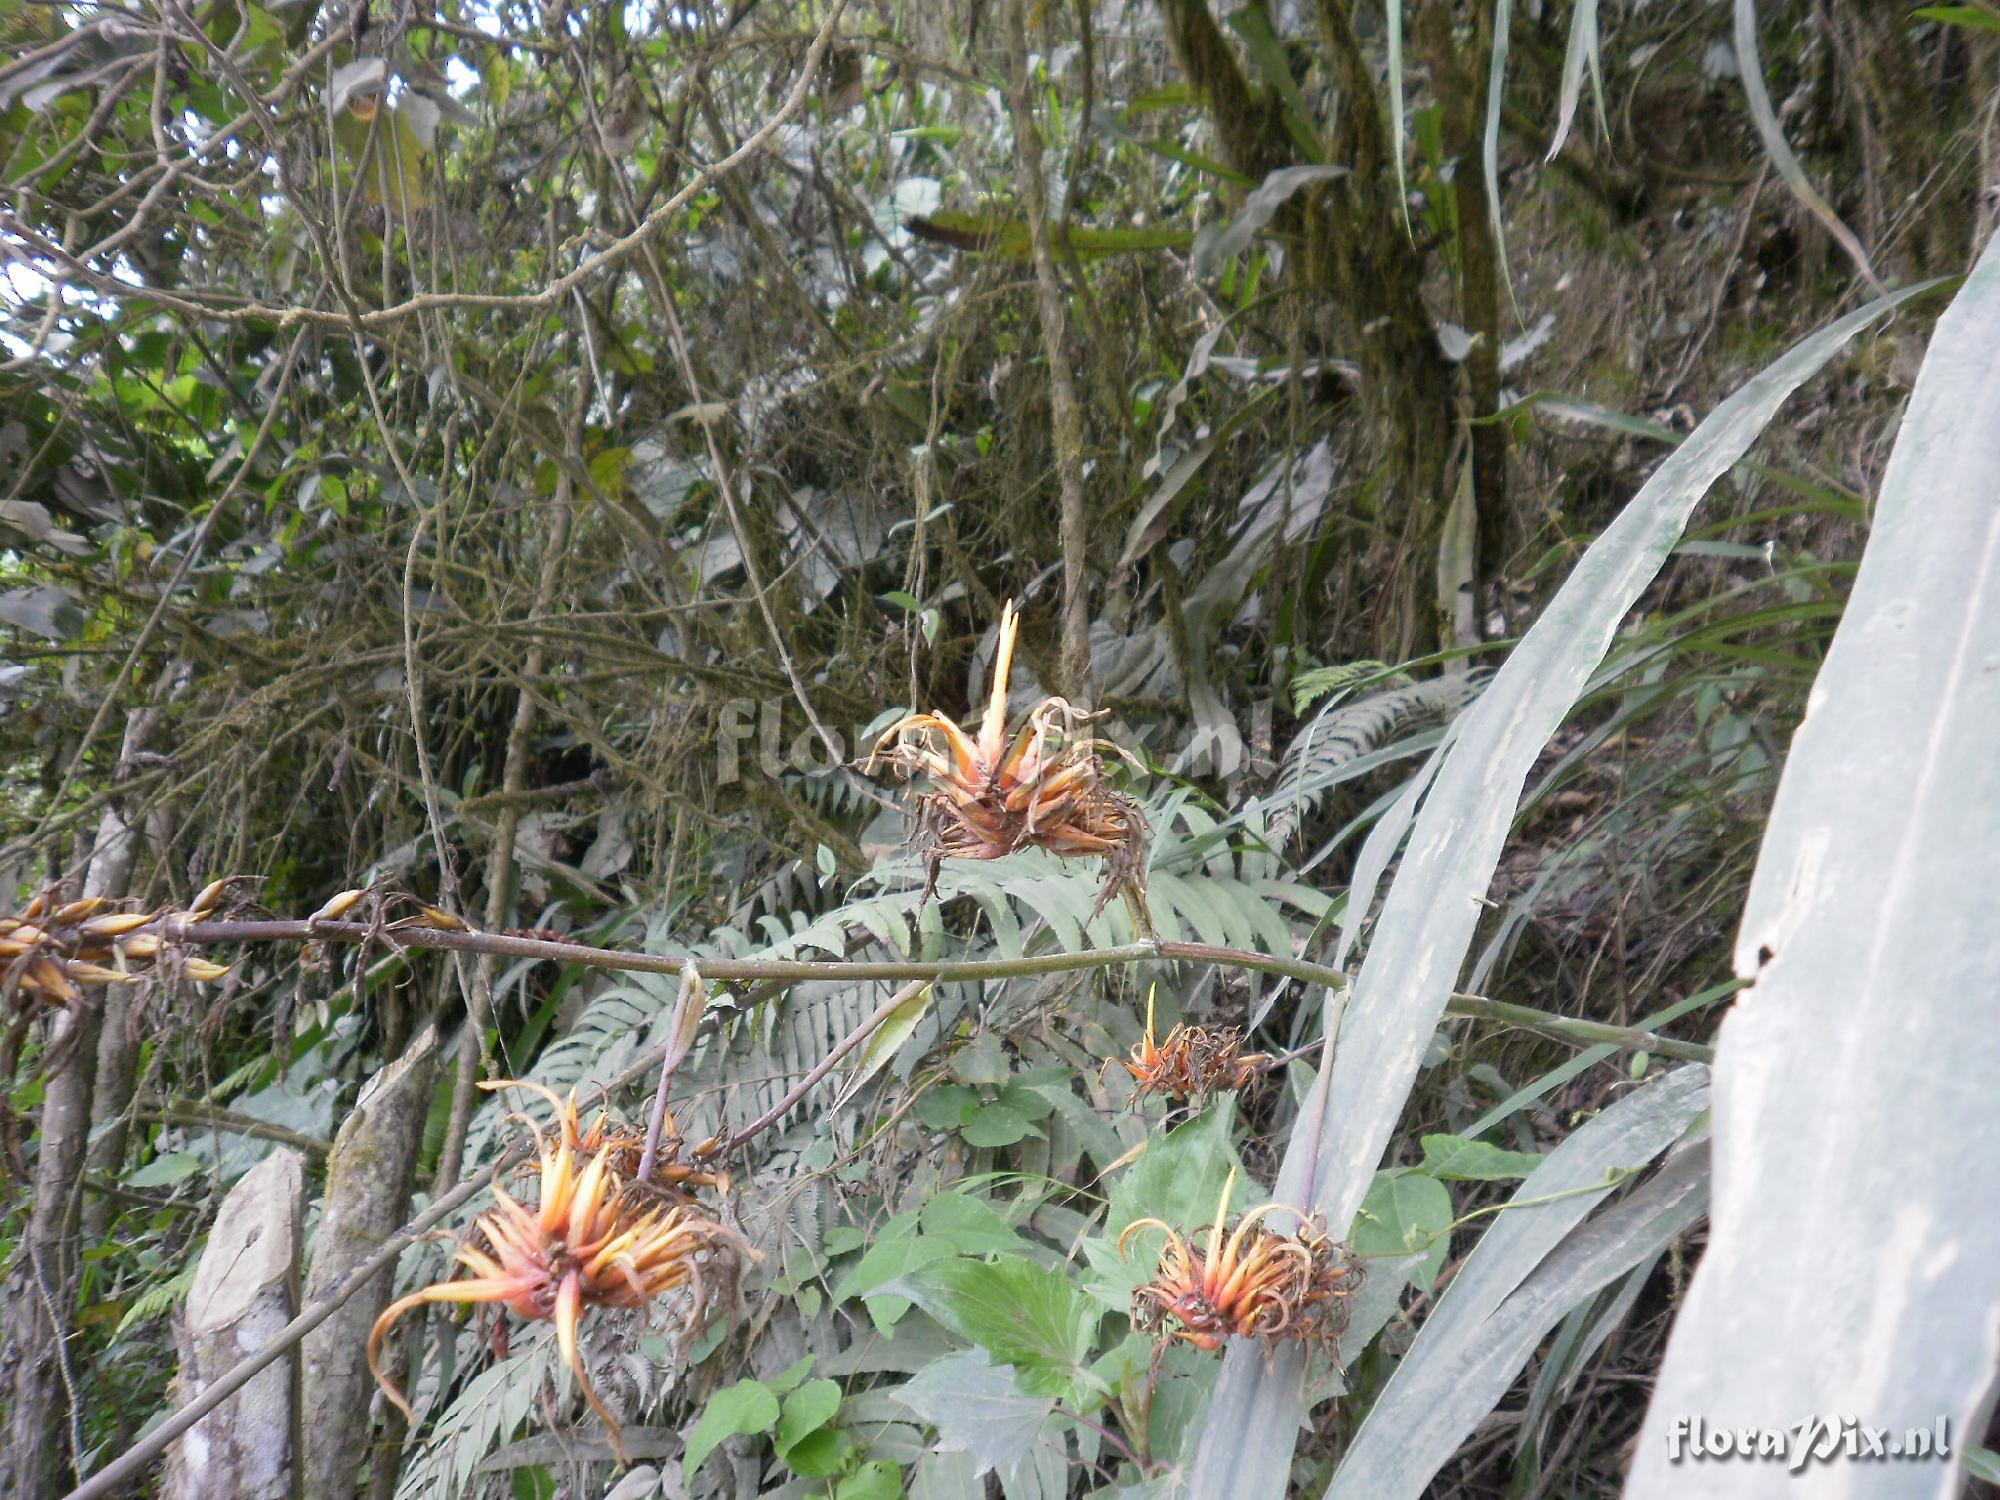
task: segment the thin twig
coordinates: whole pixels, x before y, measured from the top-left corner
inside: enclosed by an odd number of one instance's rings
[[[403,945],[556,962],[618,971],[680,974],[693,963],[711,980],[892,980],[969,981],[1016,978],[1112,967],[1149,960],[1185,961],[1273,974],[1345,990],[1350,981],[1342,970],[1309,961],[1199,943],[1155,941],[1007,959],[970,959],[935,961],[696,959],[686,956],[645,954],[497,934],[410,927],[389,929],[388,935]],[[1444,1010],[1448,1016],[1497,1021],[1541,1032],[1571,1045],[1601,1045],[1694,1061],[1712,1061],[1713,1048],[1664,1038],[1643,1030],[1568,1017],[1472,995],[1453,994]],[[360,942],[377,932],[370,924],[289,920],[197,922],[171,915],[154,924],[164,938],[187,944],[302,941]]]
[[[724,1151],[733,1151],[782,1118],[850,1052],[869,1038],[898,1009],[929,984],[929,980],[915,980],[895,992],[846,1036],[783,1097],[762,1116],[731,1137]]]

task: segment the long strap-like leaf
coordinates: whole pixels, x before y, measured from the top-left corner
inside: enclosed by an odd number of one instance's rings
[[[1659,569],[1703,494],[1747,451],[1791,393],[1860,332],[1921,287],[1870,303],[1804,340],[1735,392],[1674,451],[1585,556],[1475,705],[1455,721],[1419,815],[1406,797],[1376,827],[1361,855],[1371,883],[1357,882],[1346,910],[1357,923],[1404,830],[1415,824],[1350,1000],[1333,1062],[1310,1091],[1282,1166],[1276,1197],[1322,1211],[1330,1225],[1348,1225],[1359,1206],[1407,1098],[1423,1054],[1457,980],[1518,799],[1533,762],[1579,696],[1621,621]],[[1238,1341],[1226,1357],[1193,1477],[1193,1492],[1256,1500],[1283,1495],[1303,1406],[1302,1366],[1290,1351],[1271,1353]]]
[[[1882,482],[1877,518],[1851,597],[1786,765],[1737,942],[1738,974],[1754,979],[1723,1026],[1715,1085],[1715,1200],[1711,1242],[1674,1330],[1626,1494],[1736,1496],[1772,1493],[1769,1463],[1670,1461],[1674,1423],[1700,1415],[1741,1430],[1847,1417],[1898,1440],[1944,1418],[1955,1454],[1976,1438],[2000,1346],[2000,1023],[2000,341],[2000,240],[1994,241],[1938,325]],[[1839,1460],[1812,1466],[1798,1490],[1818,1496],[1947,1496],[1959,1493],[1958,1462]]]

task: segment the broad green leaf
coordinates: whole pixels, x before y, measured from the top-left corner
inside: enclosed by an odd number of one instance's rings
[[[1143,1153],[1113,1176],[1104,1232],[1113,1240],[1137,1218],[1152,1217],[1190,1230],[1211,1220],[1225,1181],[1233,1170],[1238,1174],[1239,1194],[1247,1177],[1230,1141],[1235,1112],[1233,1096],[1216,1099],[1204,1112],[1157,1139],[1148,1142]]]
[[[1350,1222],[1375,1173],[1460,970],[1527,775],[1601,660],[1621,620],[1659,569],[1703,494],[1745,453],[1791,393],[1866,327],[1929,285],[1872,302],[1803,340],[1728,398],[1670,455],[1590,549],[1476,702],[1453,721],[1443,744],[1369,836],[1358,859],[1336,956],[1336,967],[1356,941],[1378,883],[1407,832],[1411,834],[1349,1000],[1331,1068],[1321,1071],[1295,1125],[1274,1196],[1316,1208],[1335,1226]],[[1303,1407],[1303,1364],[1295,1353],[1230,1349],[1195,1472],[1195,1488],[1227,1484],[1245,1500],[1282,1494]]]
[[[1484,1142],[1453,1135],[1424,1135],[1421,1144],[1425,1155],[1420,1170],[1441,1181],[1493,1181],[1527,1177],[1541,1165],[1546,1158],[1537,1154],[1506,1150]]]
[[[1055,1404],[1052,1398],[1029,1396],[1020,1391],[1010,1368],[991,1362],[982,1350],[960,1350],[932,1363],[891,1394],[937,1430],[939,1448],[971,1455],[976,1464],[975,1476],[996,1468],[1005,1476],[1026,1459],[1048,1426]]]
[[[683,1460],[683,1480],[690,1481],[708,1455],[728,1437],[769,1431],[777,1424],[780,1414],[779,1399],[768,1387],[757,1381],[745,1379],[720,1391],[710,1398],[699,1421],[689,1436]]]
[[[927,1199],[920,1212],[921,1234],[950,1247],[953,1252],[964,1255],[1000,1254],[1026,1254],[1029,1245],[991,1205],[961,1192],[944,1192]]]
[[[900,1500],[905,1493],[901,1465],[890,1461],[874,1461],[866,1464],[840,1481],[834,1492],[834,1500]]]
[[[1727,1411],[1732,1425],[1789,1422],[1827,1411],[1897,1431],[1946,1418],[1954,1433],[1975,1434],[1989,1407],[2000,1315],[2000,1137],[2000,1036],[1991,1001],[2000,991],[2000,752],[2000,341],[2000,241],[1991,241],[1935,331],[1884,473],[1873,527],[1852,591],[1782,774],[1737,938],[1735,972],[1749,981],[1720,1028],[1714,1123],[1716,1196],[1709,1243],[1670,1338],[1626,1493],[1640,1497],[1685,1493],[1683,1473],[1667,1462],[1666,1433],[1677,1414]],[[1813,1492],[1831,1496],[1955,1495],[1954,1465],[1853,1463],[1816,1468]],[[1731,1465],[1708,1465],[1703,1491],[1724,1498],[1754,1493],[1758,1477]]]
[[[1380,1173],[1363,1201],[1353,1230],[1352,1245],[1357,1254],[1370,1261],[1394,1259],[1417,1252],[1424,1257],[1412,1270],[1411,1279],[1420,1289],[1429,1290],[1448,1253],[1453,1207],[1449,1191],[1436,1179],[1414,1170]]]
[[[996,1148],[1014,1144],[1032,1134],[1038,1137],[1043,1134],[1018,1111],[998,1101],[984,1104],[976,1111],[959,1133],[968,1144],[983,1148]]]
[[[842,1399],[840,1385],[831,1379],[817,1379],[806,1382],[797,1389],[784,1396],[773,1439],[774,1452],[800,1473],[815,1472],[792,1458],[793,1453],[808,1437],[825,1429],[838,1411]]]
[[[1024,1390],[1037,1395],[1066,1395],[1074,1391],[1101,1313],[1062,1273],[1012,1257],[990,1262],[958,1257],[924,1266],[898,1281],[895,1288],[956,1334],[984,1348],[994,1359],[1017,1367]]]
[[[913,1111],[921,1122],[935,1129],[956,1130],[969,1123],[980,1107],[982,1101],[976,1089],[956,1084],[942,1084],[928,1089],[918,1100]]]

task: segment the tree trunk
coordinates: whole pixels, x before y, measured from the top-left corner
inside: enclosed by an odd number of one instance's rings
[[[109,1178],[116,1177],[124,1165],[128,1134],[127,1112],[136,1083],[141,1040],[134,1025],[134,1017],[147,995],[148,982],[137,985],[105,987],[91,1109],[91,1141],[87,1154],[88,1171]],[[147,809],[144,832],[153,849],[164,850],[171,844],[174,820],[171,804],[161,801]],[[83,1237],[86,1242],[98,1242],[111,1218],[112,1199],[97,1193],[86,1200],[83,1207]],[[178,658],[159,677],[155,700],[161,705],[179,695],[191,682],[191,669]],[[163,709],[156,707],[144,711],[145,734]]]
[[[303,1165],[299,1154],[280,1147],[239,1181],[222,1203],[194,1280],[180,1328],[181,1360],[175,1406],[186,1405],[241,1359],[265,1346],[296,1314],[299,1304],[298,1264],[303,1196]],[[299,1379],[298,1357],[295,1349],[260,1372],[189,1431],[171,1451],[161,1491],[163,1500],[204,1500],[228,1495],[233,1500],[288,1500],[295,1493]]]
[[[427,1026],[402,1056],[382,1069],[364,1088],[352,1113],[341,1127],[330,1156],[319,1230],[307,1291],[309,1300],[318,1298],[382,1243],[404,1221],[436,1075],[437,1038]],[[307,1500],[351,1500],[365,1482],[367,1418],[372,1382],[366,1366],[366,1342],[373,1320],[386,1303],[393,1278],[392,1266],[322,1323],[304,1341],[303,1400],[304,1422],[302,1491]]]
[[[1365,446],[1379,455],[1382,527],[1398,538],[1371,630],[1374,653],[1393,660],[1428,651],[1448,636],[1451,603],[1435,598],[1434,579],[1447,503],[1455,404],[1452,372],[1442,355],[1422,292],[1425,256],[1410,242],[1395,196],[1394,165],[1373,73],[1355,38],[1343,0],[1318,0],[1314,8],[1328,71],[1340,90],[1341,108],[1324,134],[1322,157],[1350,169],[1342,180],[1295,194],[1272,222],[1304,249],[1292,262],[1343,346],[1361,359],[1366,408],[1380,435]],[[1300,160],[1273,90],[1255,91],[1205,0],[1159,0],[1176,60],[1207,104],[1225,159],[1238,171],[1257,179]]]
[[[1010,97],[1018,160],[1017,185],[1026,209],[1036,276],[1038,314],[1048,371],[1052,438],[1060,495],[1060,539],[1063,559],[1061,689],[1075,703],[1088,707],[1094,694],[1085,567],[1086,546],[1082,415],[1069,355],[1066,294],[1054,260],[1042,149],[1033,104],[1035,93],[1029,67],[1025,14],[1028,0],[1010,0],[1008,15]]]
[[[68,1409],[76,1394],[68,1346],[77,1279],[82,1170],[89,1136],[102,993],[93,989],[82,1002],[60,1012],[47,1028],[43,1057],[54,1064],[46,1077],[29,1219],[6,1288],[4,1347],[0,1347],[0,1389],[7,1393],[7,1439],[0,1451],[0,1494],[11,1500],[39,1500],[68,1490],[77,1456],[78,1414]],[[121,898],[130,886],[138,835],[114,804],[102,814],[82,894]],[[143,748],[158,712],[147,708],[129,718],[118,762],[122,771]]]

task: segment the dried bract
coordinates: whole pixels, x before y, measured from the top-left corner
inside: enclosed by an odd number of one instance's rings
[[[188,913],[122,910],[103,897],[91,897],[56,905],[47,893],[36,897],[19,915],[0,917],[0,1001],[12,1001],[24,1014],[40,1006],[68,1006],[82,1000],[82,986],[132,982],[147,973],[166,948],[157,925]],[[193,980],[209,982],[226,976],[228,967],[190,956],[182,960],[178,970]]]
[[[1124,893],[1141,931],[1151,931],[1143,899],[1147,826],[1136,802],[1103,783],[1100,750],[1133,759],[1109,741],[1081,736],[1078,731],[1091,718],[1060,697],[1045,697],[1010,737],[1006,721],[1007,693],[1020,617],[1010,601],[1003,610],[989,696],[976,738],[940,712],[912,714],[887,729],[867,760],[866,770],[885,762],[907,776],[927,776],[932,789],[917,796],[917,832],[923,843],[927,875],[926,900],[934,891],[939,869],[945,858],[994,860],[1023,848],[1038,847],[1064,857],[1100,855],[1106,860],[1106,880],[1092,915],[1115,894]]]
[[[1146,1033],[1127,1059],[1118,1059],[1135,1080],[1134,1101],[1153,1093],[1181,1099],[1241,1089],[1271,1061],[1269,1054],[1241,1052],[1242,1032],[1237,1028],[1207,1028],[1177,1024],[1163,1041],[1156,1041],[1153,1002],[1149,994]]]

